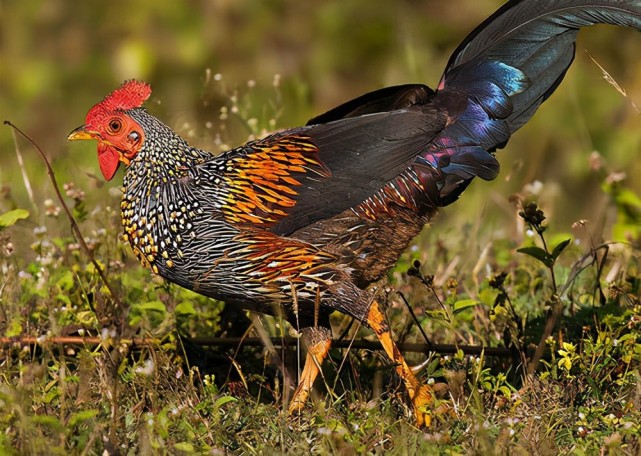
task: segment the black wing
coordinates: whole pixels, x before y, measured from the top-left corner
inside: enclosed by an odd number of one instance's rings
[[[357,205],[373,195],[387,183],[403,172],[445,126],[445,116],[429,106],[365,115],[305,127],[276,134],[231,151],[218,159],[224,161],[223,184],[220,188],[223,214],[231,222],[241,224],[247,223],[270,230],[276,234],[285,235],[319,220],[329,218]],[[220,170],[220,160],[216,166]]]

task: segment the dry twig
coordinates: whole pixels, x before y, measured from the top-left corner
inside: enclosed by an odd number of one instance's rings
[[[510,357],[514,354],[511,349],[503,347],[489,347],[469,345],[412,343],[405,342],[398,344],[400,351],[405,352],[423,353],[434,352],[441,354],[454,354],[459,350],[468,355],[480,355],[502,357]],[[11,346],[38,345],[96,345],[106,342],[103,338],[96,336],[56,336],[43,339],[32,336],[18,336],[16,337],[0,337],[0,346],[7,348]],[[194,344],[202,346],[216,346],[220,347],[231,346],[265,346],[264,338],[220,337],[198,337],[190,340]],[[332,341],[332,348],[343,348],[373,350],[382,350],[382,347],[378,341],[361,340],[349,340],[340,339]],[[126,345],[143,347],[161,344],[160,340],[153,338],[132,338],[118,340],[119,345]],[[273,337],[269,339],[274,347],[297,347],[298,337]]]
[[[9,121],[5,119],[4,124],[9,126],[16,132],[26,139],[40,154],[46,166],[48,175],[52,183],[55,193],[69,220],[72,232],[84,253],[94,266],[104,284],[109,291],[116,305],[121,309],[124,307],[122,301],[108,280],[103,269],[96,260],[92,252],[87,245],[76,221],[71,211],[65,201],[59,189],[53,168],[43,151],[33,139]]]

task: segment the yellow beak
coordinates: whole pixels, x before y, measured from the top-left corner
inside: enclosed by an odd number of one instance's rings
[[[87,131],[84,125],[77,128],[70,133],[67,139],[70,141],[81,140],[85,140],[96,139],[95,133]]]

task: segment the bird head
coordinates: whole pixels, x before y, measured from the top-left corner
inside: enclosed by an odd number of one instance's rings
[[[125,82],[118,88],[89,110],[84,125],[72,131],[68,137],[69,140],[81,140],[94,139],[98,141],[98,159],[101,171],[106,180],[111,180],[117,171],[120,161],[128,165],[141,148],[145,139],[143,128],[127,113],[132,109],[141,107],[151,94],[151,87],[146,83],[140,81],[130,80]]]

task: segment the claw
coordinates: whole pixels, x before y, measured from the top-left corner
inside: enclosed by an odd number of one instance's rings
[[[288,415],[294,415],[299,414],[302,410],[309,394],[309,388],[302,388],[303,384],[301,382],[295,392],[292,400],[289,405],[288,410]]]
[[[415,412],[416,422],[417,427],[430,427],[432,419],[431,410],[434,399],[433,389],[429,385],[423,384],[418,387],[412,400],[413,407]]]
[[[427,367],[431,361],[431,360],[432,359],[428,358],[426,360],[419,364],[414,366],[410,366],[410,368],[411,372],[415,375],[417,375]]]
[[[321,371],[321,365],[328,354],[331,346],[331,329],[311,327],[305,329],[303,334],[307,350],[306,360],[300,377],[299,384],[293,396],[289,406],[288,413],[291,415],[299,413],[303,408],[311,390],[315,379]]]
[[[417,427],[427,427],[432,423],[431,410],[434,397],[433,390],[429,385],[421,384],[414,374],[413,369],[408,366],[393,340],[389,326],[385,320],[384,315],[381,311],[377,302],[373,301],[370,306],[366,322],[370,328],[374,331],[388,356],[396,365],[396,371],[403,381],[409,394],[415,413]],[[418,370],[422,369],[426,363],[418,366]]]

